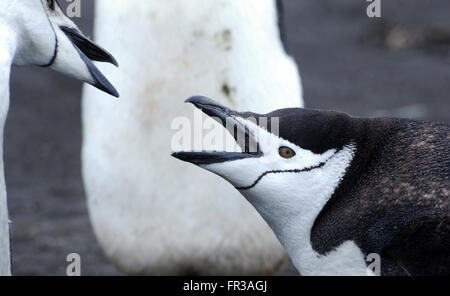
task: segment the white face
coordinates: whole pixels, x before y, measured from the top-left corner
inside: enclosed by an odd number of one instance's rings
[[[40,65],[49,62],[52,58],[55,45],[55,35],[46,12],[48,10],[46,1],[40,0],[17,0],[15,1],[0,1],[0,25],[7,25],[17,37],[17,49],[14,61],[15,65],[27,65],[25,64]]]
[[[81,58],[79,52],[67,35],[61,30],[61,27],[66,27],[74,29],[79,32],[78,28],[63,12],[56,1],[48,0],[41,0],[45,11],[57,41],[58,41],[57,56],[51,68],[55,70],[66,74],[72,77],[91,84],[95,83],[94,79],[91,74],[85,62]]]
[[[59,26],[64,26],[76,28],[76,25],[68,18],[64,14],[56,2],[48,0],[19,0],[15,1],[6,1],[14,4],[5,3],[0,6],[6,6],[8,13],[0,18],[7,18],[9,25],[15,29],[18,36],[19,42],[18,51],[16,55],[14,63],[18,65],[44,65],[50,62],[54,55],[56,40],[56,36],[63,32],[59,28]],[[61,38],[61,46],[63,50],[67,47],[74,47],[67,37]]]
[[[237,117],[235,119],[249,129],[251,137],[258,143],[261,153],[260,157],[249,158],[200,166],[223,177],[240,190],[245,189],[247,190],[257,186],[262,179],[271,179],[276,180],[278,186],[279,173],[283,172],[307,170],[319,166],[328,160],[337,152],[333,149],[321,154],[315,154],[273,134],[258,126],[252,121]],[[284,180],[286,176],[281,176]]]
[[[93,64],[90,59],[118,64],[111,55],[85,37],[77,27],[64,13],[59,6],[56,0],[15,0],[13,1],[0,1],[0,26],[6,26],[15,37],[15,43],[10,47],[15,49],[13,63],[17,65],[30,65],[45,66],[95,86],[113,95],[118,96],[117,92],[114,88]]]
[[[235,119],[247,127],[251,135],[258,143],[261,152],[260,156],[210,164],[199,165],[203,168],[219,175],[227,180],[241,192],[247,199],[263,216],[274,229],[278,226],[269,222],[273,219],[277,220],[281,216],[298,215],[306,217],[308,212],[321,209],[337,187],[353,157],[355,147],[351,143],[339,150],[331,149],[321,154],[315,154],[273,134],[258,126],[251,121],[236,117]]]

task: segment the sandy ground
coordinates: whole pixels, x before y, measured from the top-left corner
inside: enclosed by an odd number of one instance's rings
[[[363,0],[285,0],[287,29],[291,50],[299,64],[302,76],[307,106],[344,111],[358,116],[400,116],[449,122],[450,100],[450,37],[446,36],[450,23],[448,16],[450,2],[445,0],[382,0],[382,19],[368,19],[365,13],[367,3]],[[13,267],[15,275],[64,275],[67,253],[78,252],[82,258],[82,271],[84,275],[117,275],[121,274],[103,256],[90,227],[80,172],[81,127],[80,118],[80,102],[81,84],[46,69],[28,68],[17,68],[13,70],[12,81],[11,107],[7,123],[5,145],[6,176],[13,237]],[[75,20],[86,33],[91,34],[93,1],[83,1],[82,18]],[[389,27],[390,23],[410,24],[406,27]],[[435,25],[442,29],[433,29]]]

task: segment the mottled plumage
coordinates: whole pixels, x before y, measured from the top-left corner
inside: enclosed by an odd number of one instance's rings
[[[450,148],[449,144],[450,130],[449,126],[444,124],[403,119],[351,119],[360,125],[360,131],[355,134],[357,145],[357,153],[344,179],[316,220],[311,235],[312,247],[322,255],[347,240],[354,240],[367,253],[379,253],[382,257],[382,273],[387,275],[424,274],[450,274],[450,234],[449,230],[450,212]]]

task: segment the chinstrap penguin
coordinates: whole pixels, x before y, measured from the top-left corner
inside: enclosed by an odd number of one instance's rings
[[[225,119],[234,122],[226,127],[234,134],[236,129],[245,132],[245,142],[236,140],[243,152],[173,152],[174,157],[197,165],[226,179],[253,205],[270,226],[288,253],[294,264],[302,275],[362,275],[371,274],[367,267],[366,256],[374,253],[380,255],[381,275],[450,275],[450,182],[449,126],[445,124],[394,118],[357,118],[338,112],[296,108],[281,109],[262,115],[249,112],[240,113],[224,107],[206,97],[193,97],[187,100],[208,115],[225,125]],[[279,134],[271,131],[271,119],[277,119]],[[268,127],[260,127],[261,118],[268,118]]]
[[[88,39],[64,13],[56,0],[19,0],[17,1],[1,1],[0,6],[0,31],[2,58],[2,67],[9,67],[13,65],[32,65],[50,68],[90,84],[111,95],[118,97],[119,95],[117,91],[92,62],[93,61],[107,62],[118,66],[117,62],[113,56],[105,50]]]
[[[90,84],[103,91],[118,98],[118,92],[91,61],[107,62],[118,65],[113,56],[84,36],[74,23],[64,14],[56,0],[0,0],[0,7],[0,153],[3,154],[3,131],[9,107],[9,82],[12,65],[32,65],[50,68]],[[11,270],[9,226],[6,193],[3,166],[3,161],[1,158],[0,163],[0,275],[11,275]]]

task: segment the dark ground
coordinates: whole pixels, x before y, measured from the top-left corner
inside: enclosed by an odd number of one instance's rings
[[[382,19],[368,19],[365,13],[367,2],[363,0],[285,0],[287,29],[292,52],[300,65],[307,106],[344,111],[358,116],[398,116],[450,122],[450,33],[450,0],[382,0]],[[6,130],[5,149],[6,177],[13,237],[13,266],[15,275],[65,275],[66,255],[72,252],[80,253],[82,260],[82,274],[87,275],[115,275],[120,274],[103,256],[90,227],[80,173],[81,126],[80,121],[80,104],[81,84],[47,69],[27,68],[15,68],[12,77],[11,106]],[[82,18],[74,20],[82,29],[91,36],[93,1],[82,1]]]

